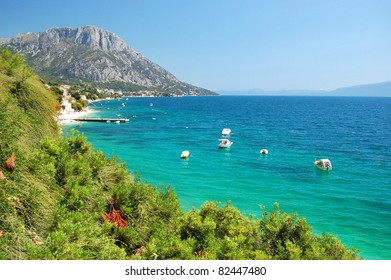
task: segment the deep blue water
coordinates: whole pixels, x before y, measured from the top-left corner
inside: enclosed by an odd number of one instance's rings
[[[212,97],[154,98],[134,98],[105,101],[91,104],[99,117],[126,117],[132,120],[125,124],[103,123],[84,123],[80,129],[96,149],[102,149],[108,156],[115,155],[125,162],[131,172],[140,174],[142,179],[154,185],[170,186],[175,189],[184,210],[194,207],[198,208],[207,200],[224,202],[228,200],[246,214],[260,215],[259,203],[270,210],[277,201],[284,212],[296,212],[307,219],[317,233],[326,232],[334,234],[350,247],[356,246],[365,259],[391,259],[391,98],[316,97],[217,96]],[[221,136],[221,129],[230,127],[232,131],[230,138],[234,143],[229,149],[222,150],[217,148],[218,140]],[[313,165],[313,161],[320,158],[330,158],[334,169],[329,172],[320,171]],[[179,157],[183,150],[189,150],[192,155],[185,161]],[[262,155],[258,152],[263,148],[269,149],[269,155]]]

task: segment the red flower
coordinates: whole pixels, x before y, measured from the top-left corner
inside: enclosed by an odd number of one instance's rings
[[[111,213],[107,213],[104,215],[104,219],[111,223],[115,223],[117,224],[117,228],[125,228],[129,225],[128,224],[123,218],[121,214],[120,210],[115,210],[113,206],[110,212]]]
[[[15,156],[13,151],[11,155],[7,160],[6,163],[6,168],[8,171],[13,172],[15,168]]]

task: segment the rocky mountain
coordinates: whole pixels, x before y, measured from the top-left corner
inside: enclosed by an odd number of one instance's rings
[[[136,85],[145,88],[153,88],[165,93],[185,95],[217,95],[213,92],[179,81],[175,76],[158,65],[149,60],[126,44],[120,37],[113,33],[93,26],[84,26],[76,28],[52,28],[42,32],[19,34],[12,38],[0,38],[0,46],[6,46],[25,57],[27,63],[35,69],[42,76],[55,80],[104,84],[120,84],[126,89]]]

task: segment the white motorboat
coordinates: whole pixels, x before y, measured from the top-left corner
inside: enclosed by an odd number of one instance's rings
[[[268,154],[268,150],[266,149],[261,149],[260,152],[260,154],[264,154],[264,155]]]
[[[180,157],[184,159],[186,159],[190,156],[190,152],[187,150],[182,152]]]
[[[219,148],[226,148],[230,147],[233,143],[233,142],[229,140],[224,138],[225,139],[219,139],[220,143],[218,145]]]
[[[231,134],[231,129],[229,128],[224,128],[222,131],[222,135],[227,136]]]
[[[319,168],[322,170],[323,170],[327,171],[332,170],[332,165],[329,159],[322,159],[314,161],[314,164]]]

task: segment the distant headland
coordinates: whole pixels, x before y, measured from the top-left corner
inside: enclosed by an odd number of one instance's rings
[[[216,91],[223,95],[259,95],[282,96],[351,96],[374,97],[391,97],[391,81],[386,82],[377,83],[371,84],[359,85],[348,87],[339,88],[331,91],[321,90],[264,90],[260,89],[238,90],[222,90]]]

